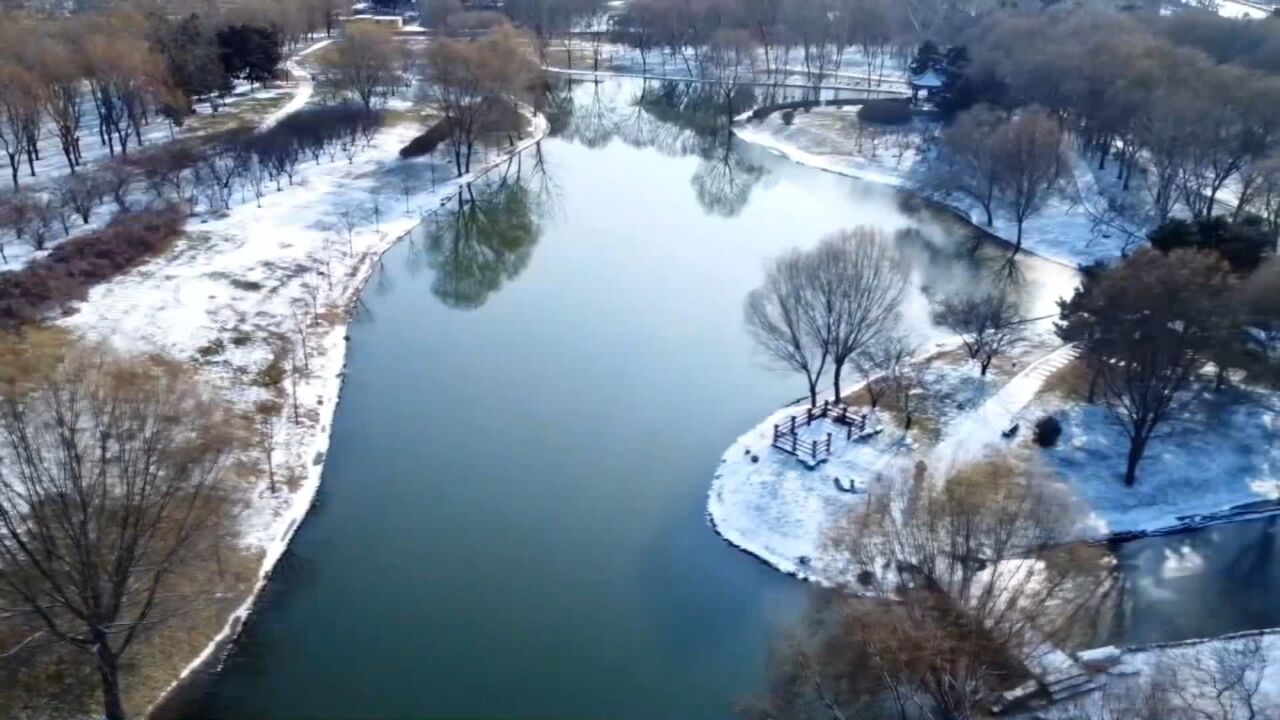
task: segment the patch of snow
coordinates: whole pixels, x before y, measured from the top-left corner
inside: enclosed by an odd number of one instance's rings
[[[945,476],[949,469],[977,460],[993,446],[1001,442],[1003,433],[1011,427],[1019,414],[1037,394],[1049,376],[1063,367],[1077,356],[1079,350],[1068,344],[1041,358],[1011,380],[996,393],[975,409],[948,424],[941,442],[932,449],[930,465]],[[1031,431],[1028,427],[1018,429],[1022,434]]]
[[[1032,404],[1036,415],[1052,414],[1061,421],[1064,431],[1057,447],[1039,451],[1058,478],[1077,494],[1091,512],[1085,534],[1099,537],[1108,533],[1162,530],[1195,523],[1198,518],[1254,502],[1280,500],[1280,446],[1275,441],[1280,394],[1248,388],[1224,390],[1222,397],[1207,392],[1198,397],[1184,417],[1172,420],[1166,432],[1152,440],[1139,467],[1136,486],[1126,488],[1122,481],[1129,439],[1104,407],[1043,397]]]
[[[1245,2],[1241,0],[1217,0],[1217,12],[1224,17],[1242,19],[1265,19],[1272,15],[1274,9],[1255,3]]]
[[[1125,708],[1141,707],[1142,691],[1152,682],[1174,683],[1179,705],[1188,704],[1197,711],[1188,715],[1218,718],[1255,717],[1277,717],[1280,707],[1280,629],[1241,633],[1222,637],[1119,650],[1109,647],[1078,653],[1079,660],[1099,671],[1091,677],[1102,689],[1053,705],[1014,715],[1029,720],[1075,720],[1093,717],[1130,717]],[[1253,698],[1253,715],[1241,705],[1234,705],[1242,699],[1233,689],[1236,680],[1248,687],[1256,683],[1257,691]],[[1255,665],[1237,660],[1250,657],[1255,650],[1261,653],[1264,661]],[[1105,658],[1104,667],[1098,667],[1087,658]]]

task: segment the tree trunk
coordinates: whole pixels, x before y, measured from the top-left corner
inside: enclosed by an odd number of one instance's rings
[[[1126,487],[1133,487],[1136,483],[1136,473],[1138,465],[1145,451],[1146,440],[1141,435],[1137,435],[1131,441],[1128,453],[1124,483]]]
[[[1015,247],[1013,253],[1016,256],[1019,251],[1020,251],[1023,239],[1023,226],[1024,220],[1020,217],[1017,221],[1017,226]]]
[[[126,720],[126,715],[121,698],[119,680],[118,659],[108,644],[105,631],[95,628],[93,635],[96,643],[95,648],[95,657],[101,681],[103,694],[103,713],[105,720]]]
[[[811,407],[817,407],[817,391],[818,379],[816,376],[809,379],[808,382],[809,392]]]
[[[833,372],[834,392],[834,397],[836,402],[841,402],[843,397],[841,387],[842,363],[835,367]]]

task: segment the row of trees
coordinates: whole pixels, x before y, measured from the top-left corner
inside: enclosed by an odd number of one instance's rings
[[[1280,127],[1280,76],[1234,64],[1223,64],[1199,50],[1174,41],[1189,41],[1189,33],[1160,34],[1160,23],[1140,23],[1126,16],[1107,13],[1077,12],[1066,14],[995,14],[985,19],[967,34],[972,60],[958,84],[965,86],[966,102],[985,101],[1011,108],[1034,103],[1074,131],[1082,146],[1093,155],[1101,170],[1112,160],[1126,190],[1134,176],[1142,176],[1152,223],[1164,222],[1179,207],[1196,219],[1213,215],[1224,186],[1247,177],[1253,187],[1270,174],[1250,170],[1272,166]],[[1249,193],[1239,205],[1251,209],[1269,202],[1265,192]]]
[[[308,159],[316,163],[344,158],[350,163],[362,148],[367,148],[382,123],[382,115],[358,105],[346,104],[303,109],[266,131],[234,130],[203,138],[169,143],[74,174],[61,176],[43,192],[22,191],[0,195],[0,258],[7,262],[6,241],[24,242],[34,251],[44,250],[59,233],[69,236],[75,223],[89,224],[99,209],[108,204],[121,214],[172,202],[191,209],[201,204],[212,213],[228,210],[237,196],[244,202],[251,196],[258,204],[272,186],[278,191],[293,183],[300,163]]]
[[[761,70],[770,77],[802,69],[813,84],[819,84],[841,65],[849,48],[858,48],[867,76],[882,79],[886,60],[937,31],[950,13],[965,14],[975,3],[936,2],[929,0],[890,2],[883,0],[817,0],[799,3],[776,0],[640,0],[628,4],[625,14],[618,21],[619,37],[639,50],[643,59],[651,49],[663,50],[684,64],[691,74],[702,74],[711,47],[746,47],[759,55]]]
[[[16,188],[24,161],[28,175],[35,176],[45,138],[54,137],[71,173],[87,160],[81,138],[94,132],[108,155],[127,155],[131,147],[144,144],[144,128],[159,116],[179,126],[192,111],[195,99],[205,99],[214,113],[236,79],[258,84],[273,77],[285,50],[314,29],[331,30],[334,0],[298,0],[297,5],[306,7],[305,21],[289,21],[280,13],[290,2],[273,3],[253,11],[250,5],[224,9],[193,6],[189,14],[178,14],[173,6],[142,2],[114,3],[85,13],[45,16],[13,12],[0,13],[0,151],[4,151],[12,183]]]

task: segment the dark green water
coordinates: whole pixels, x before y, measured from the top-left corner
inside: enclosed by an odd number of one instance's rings
[[[184,717],[251,718],[546,717],[725,718],[734,699],[758,687],[773,628],[798,616],[806,604],[806,588],[720,541],[704,518],[705,494],[723,448],[768,412],[804,392],[802,381],[769,370],[752,349],[741,319],[742,297],[761,280],[764,260],[846,226],[921,227],[929,237],[908,248],[926,285],[955,282],[969,270],[948,246],[952,233],[902,211],[895,192],[802,168],[696,134],[679,98],[656,110],[633,107],[640,84],[619,80],[596,89],[587,84],[564,96],[554,138],[476,186],[467,198],[392,250],[364,295],[364,309],[351,329],[349,365],[317,507],[304,524],[225,668],[208,682]]]

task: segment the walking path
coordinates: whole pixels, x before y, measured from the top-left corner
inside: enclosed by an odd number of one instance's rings
[[[1002,433],[1012,426],[1019,413],[1036,395],[1050,376],[1078,356],[1079,350],[1073,345],[1066,345],[1042,357],[1014,378],[980,406],[955,420],[948,426],[940,443],[933,449],[931,465],[942,478],[951,467],[980,457],[987,448],[1002,439]]]
[[[297,80],[297,85],[294,96],[284,106],[268,115],[263,119],[259,126],[259,132],[269,129],[291,114],[304,107],[311,98],[314,92],[314,77],[298,63],[300,59],[332,43],[335,39],[329,38],[312,45],[290,58],[286,64],[286,68]]]

